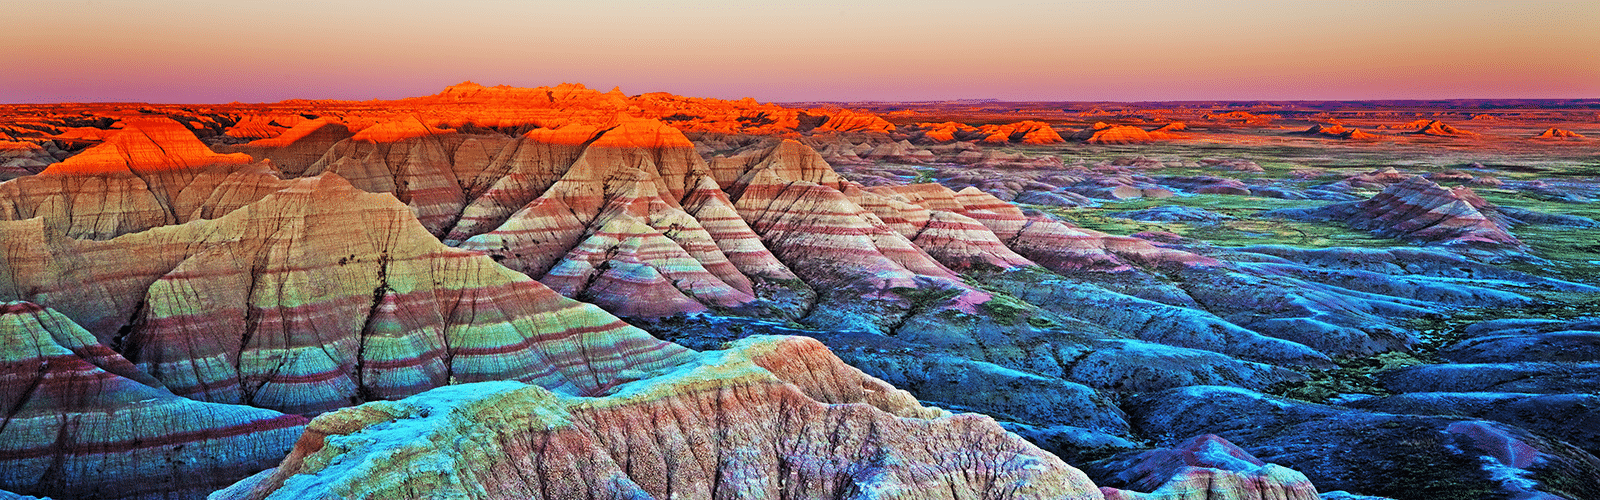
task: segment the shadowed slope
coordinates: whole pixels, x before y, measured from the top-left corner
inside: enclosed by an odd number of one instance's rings
[[[0,425],[0,489],[61,498],[166,498],[201,495],[273,465],[289,449],[306,422],[304,418],[263,409],[199,402],[175,396],[153,379],[60,314],[27,302],[0,302]]]

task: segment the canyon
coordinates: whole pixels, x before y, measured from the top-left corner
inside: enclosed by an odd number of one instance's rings
[[[428,96],[388,101],[291,100],[268,104],[0,104],[0,498],[1081,498],[1085,499],[1600,498],[1600,237],[1597,101],[1052,103],[977,101],[897,103],[767,103],[589,89],[577,84],[522,89],[465,82]]]

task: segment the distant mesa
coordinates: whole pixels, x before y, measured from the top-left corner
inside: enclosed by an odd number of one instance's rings
[[[1410,133],[1418,135],[1425,135],[1441,137],[1469,137],[1479,135],[1476,133],[1459,129],[1438,120],[1426,119],[1420,119],[1405,124],[1391,127],[1391,129],[1411,131]]]
[[[1004,139],[1008,142],[1037,145],[1062,143],[1066,141],[1047,123],[1029,120],[1003,125],[990,125],[982,128],[986,131],[992,130],[991,137],[1003,134]]]
[[[1435,120],[1430,122],[1427,126],[1414,133],[1423,135],[1457,137],[1476,136],[1476,133],[1458,129],[1442,122]]]
[[[1546,130],[1542,133],[1533,137],[1533,139],[1548,140],[1565,140],[1584,139],[1585,136],[1575,132],[1567,130],[1551,127]]]
[[[1397,130],[1419,130],[1427,128],[1432,123],[1437,120],[1423,119],[1419,119],[1404,124],[1388,127]]]
[[[1365,132],[1357,128],[1348,128],[1341,125],[1320,125],[1314,125],[1306,130],[1298,133],[1306,135],[1310,135],[1357,140],[1375,140],[1381,138],[1381,136]]]
[[[1154,139],[1160,140],[1179,139],[1188,138],[1178,132],[1186,131],[1190,128],[1182,122],[1172,122],[1147,132]]]
[[[895,126],[882,118],[874,114],[847,110],[812,110],[812,114],[821,117],[822,122],[814,128],[812,132],[891,132],[896,130]]]
[[[1156,140],[1149,132],[1137,127],[1124,125],[1114,125],[1101,122],[1097,122],[1093,126],[1079,131],[1071,136],[1076,140],[1081,140],[1091,144],[1140,144],[1153,142]]]
[[[1184,122],[1171,122],[1152,131],[1160,131],[1171,132],[1186,131],[1190,129]]]
[[[99,142],[116,133],[116,130],[110,130],[91,127],[71,127],[64,130],[60,133],[49,136],[52,139],[73,142]]]
[[[927,123],[919,123],[911,126],[906,131],[911,133],[916,140],[925,143],[945,143],[959,141],[972,141],[988,144],[1018,144],[1041,145],[1064,143],[1065,139],[1047,123],[1033,120],[1025,120],[1007,124],[991,124],[978,127],[959,122]]]
[[[1221,113],[1207,113],[1201,116],[1203,120],[1225,123],[1234,123],[1246,125],[1268,125],[1277,117],[1273,115],[1255,114],[1245,111],[1232,111]]]
[[[300,120],[283,119],[291,123],[283,124],[274,116],[250,115],[241,119],[224,133],[226,136],[242,139],[252,140],[276,137],[293,125],[306,119],[298,115],[289,115]]]

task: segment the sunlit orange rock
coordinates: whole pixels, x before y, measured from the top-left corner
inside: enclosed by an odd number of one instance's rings
[[[1427,124],[1417,128],[1413,134],[1448,137],[1466,137],[1479,135],[1477,133],[1468,131],[1461,130],[1437,120],[1430,120]]]
[[[281,134],[290,127],[293,123],[287,125],[279,123],[274,117],[258,115],[248,115],[226,130],[225,135],[236,138],[254,140],[275,137]],[[301,119],[296,121],[303,121],[298,114],[293,116]]]
[[[178,171],[219,163],[245,163],[252,160],[247,155],[214,153],[181,124],[163,117],[125,119],[122,129],[113,133],[104,139],[104,143],[76,155],[47,169],[40,175],[75,176],[88,176],[102,174],[132,174],[141,176],[156,175],[162,172]]]
[[[1572,131],[1552,127],[1533,137],[1533,139],[1552,140],[1585,139],[1585,136]]]
[[[1172,122],[1160,127],[1148,131],[1151,138],[1157,140],[1163,140],[1182,139],[1186,137],[1178,132],[1188,131],[1187,125],[1182,122]]]
[[[1201,119],[1226,123],[1235,123],[1247,125],[1266,125],[1271,123],[1276,117],[1269,114],[1256,114],[1245,111],[1230,111],[1221,113],[1206,113],[1200,117]]]
[[[918,125],[923,131],[924,137],[928,140],[936,142],[950,142],[956,140],[956,133],[964,131],[976,132],[977,128],[962,123],[952,122],[944,122],[942,123],[919,123]]]
[[[819,132],[831,131],[836,132],[890,132],[895,130],[895,126],[877,115],[849,110],[826,110],[821,113],[828,119],[813,130]],[[816,110],[811,113],[818,113]]]
[[[1316,135],[1346,139],[1359,140],[1370,140],[1382,138],[1380,136],[1364,132],[1357,128],[1348,128],[1341,125],[1320,125],[1314,125],[1301,133],[1309,135]]]
[[[222,147],[221,150],[244,153],[256,158],[270,159],[278,169],[288,175],[297,176],[305,172],[307,168],[318,161],[335,144],[354,135],[344,124],[325,118],[311,120],[304,120],[272,137],[256,140],[246,144]]]
[[[51,164],[37,175],[22,177],[0,184],[0,220],[18,220],[39,217],[47,225],[75,238],[106,239],[180,221],[174,203],[202,169],[213,166],[236,168],[252,160],[247,154],[214,154],[185,127],[167,118],[127,119],[124,127],[100,144],[58,163]]]
[[[1138,127],[1122,125],[1114,125],[1101,122],[1096,122],[1092,127],[1080,130],[1074,134],[1072,138],[1094,144],[1137,144],[1153,142],[1155,139],[1146,131]]]
[[[1065,141],[1047,123],[1030,120],[1001,125],[987,125],[980,127],[980,131],[989,136],[984,142],[1011,142],[1037,145],[1061,143]]]

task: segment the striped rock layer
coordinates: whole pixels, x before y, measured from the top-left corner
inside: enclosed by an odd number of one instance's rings
[[[766,283],[795,281],[794,275],[753,238],[751,231],[735,214],[708,167],[682,133],[655,121],[620,118],[604,130],[578,129],[573,133],[529,134],[519,149],[539,153],[516,165],[522,172],[505,176],[469,206],[448,239],[462,239],[459,247],[491,254],[504,265],[538,279],[564,295],[585,300],[627,317],[652,318],[717,309],[726,311],[750,307],[760,299],[788,303],[810,291],[804,290],[770,294]]]
[[[226,169],[250,162],[251,157],[240,154],[223,155],[214,153],[181,124],[166,118],[156,117],[124,120],[122,129],[113,133],[100,144],[58,163],[52,164],[41,173],[0,183],[0,220],[18,220],[41,217],[51,226],[74,238],[106,239],[159,226],[183,222],[188,214],[181,211],[178,203],[195,177],[206,167]]]
[[[334,174],[284,181],[281,189],[214,219],[162,227],[104,242],[69,239],[43,226],[42,219],[0,223],[1,253],[12,269],[0,283],[0,298],[51,304],[178,395],[208,402],[244,404],[292,413],[313,414],[373,399],[402,397],[449,383],[488,380],[519,380],[574,394],[594,393],[627,377],[624,371],[672,364],[689,351],[655,339],[591,305],[571,301],[481,255],[445,247],[419,226],[409,210],[390,196],[362,192]]]
[[[1507,225],[1494,206],[1476,195],[1468,187],[1445,188],[1422,176],[1413,176],[1390,185],[1381,192],[1366,201],[1330,205],[1310,212],[1312,217],[1344,221],[1356,228],[1371,230],[1383,236],[1434,245],[1441,245],[1471,251],[1494,253],[1515,253],[1526,247],[1507,230]]]
[[[0,302],[0,416],[0,490],[58,498],[175,498],[200,496],[275,464],[290,449],[307,422],[305,418],[260,408],[201,402],[173,395],[154,379],[61,314],[29,302]]]
[[[371,403],[318,417],[279,470],[240,483],[211,498],[415,498],[419,497],[571,499],[672,498],[1032,498],[1099,499],[1101,495],[1082,473],[1002,430],[988,417],[947,413],[918,405],[913,397],[840,362],[815,340],[790,337],[751,337],[725,351],[705,353],[692,362],[594,398],[577,398],[510,382],[465,385],[436,390],[396,402]]]

